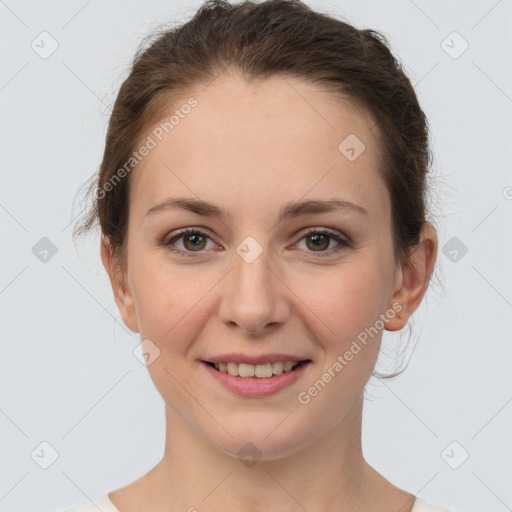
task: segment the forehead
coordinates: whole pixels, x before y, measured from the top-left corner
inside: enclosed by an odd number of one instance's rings
[[[149,127],[143,139],[150,136],[156,145],[137,166],[133,176],[130,200],[135,209],[146,209],[169,196],[193,196],[233,205],[238,208],[256,208],[271,197],[280,203],[308,196],[351,200],[378,214],[380,209],[387,208],[387,195],[377,171],[379,158],[376,138],[377,128],[371,116],[353,102],[306,80],[281,76],[249,82],[234,73],[217,77],[211,84],[197,84],[183,100],[174,102],[165,116]],[[192,97],[196,102],[193,108],[179,109]],[[177,114],[171,126],[169,121],[173,113]]]

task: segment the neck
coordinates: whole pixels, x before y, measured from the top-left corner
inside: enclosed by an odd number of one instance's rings
[[[383,510],[383,505],[398,504],[402,512],[410,511],[413,503],[413,496],[393,486],[367,464],[362,455],[361,436],[362,396],[355,400],[335,431],[327,432],[315,441],[285,457],[268,460],[264,458],[250,460],[238,458],[213,445],[201,435],[191,431],[173,411],[166,407],[166,423],[167,433],[164,455],[158,465],[144,478],[145,497],[141,502],[150,510],[156,512],[172,510],[201,510],[231,512],[242,510],[250,512],[270,511],[291,512],[301,509],[310,512],[330,511],[347,512]]]

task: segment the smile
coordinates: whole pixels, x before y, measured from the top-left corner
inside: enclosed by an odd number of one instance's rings
[[[273,377],[275,375],[279,375],[283,373],[292,371],[299,366],[308,362],[309,361],[278,361],[271,363],[255,364],[249,364],[232,362],[224,363],[214,363],[205,361],[205,362],[220,372],[236,377],[250,378],[255,377],[260,379]]]
[[[275,362],[271,363],[253,364],[231,362],[227,363],[204,361],[200,361],[204,369],[209,373],[213,380],[232,393],[246,397],[261,398],[276,394],[296,383],[312,364],[311,360]]]

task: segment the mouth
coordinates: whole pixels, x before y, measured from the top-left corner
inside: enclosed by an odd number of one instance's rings
[[[234,377],[240,377],[248,379],[268,379],[286,373],[295,372],[299,368],[307,364],[313,362],[309,359],[300,361],[278,361],[271,363],[255,364],[248,364],[232,362],[225,363],[221,362],[201,361],[218,372],[230,375]]]
[[[269,354],[257,356],[250,356],[239,353],[233,353],[210,357],[214,361],[200,360],[201,364],[217,383],[235,395],[258,399],[271,396],[295,385],[313,363],[311,359],[302,360],[289,354]],[[246,362],[237,364],[237,360]],[[254,364],[248,364],[251,359]]]

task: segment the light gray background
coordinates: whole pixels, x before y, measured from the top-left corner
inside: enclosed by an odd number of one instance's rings
[[[99,254],[99,238],[92,237],[73,245],[70,222],[81,210],[75,199],[78,189],[100,164],[109,110],[139,42],[162,22],[185,21],[201,2],[193,1],[102,2],[81,0],[48,2],[0,0],[1,68],[0,72],[1,144],[0,224],[2,232],[0,279],[1,344],[0,391],[0,512],[55,511],[88,501],[137,479],[161,459],[165,434],[163,404],[144,367],[132,352],[141,340],[122,324]],[[405,65],[430,122],[435,154],[435,212],[441,225],[438,263],[446,293],[435,283],[419,310],[414,314],[409,367],[402,376],[390,382],[371,381],[363,419],[363,446],[366,459],[392,482],[430,502],[463,512],[512,510],[512,385],[511,381],[512,255],[512,124],[512,1],[448,1],[435,0],[337,1],[306,3],[325,12],[346,17],[358,27],[382,30]],[[384,333],[384,352],[377,369],[391,372],[395,347],[408,341],[407,329],[400,333]],[[31,48],[46,30],[58,43],[58,49],[44,60]],[[59,251],[44,264],[31,250],[42,237],[48,237]],[[454,262],[442,252],[448,242],[466,246],[467,253]],[[38,463],[51,456],[44,440],[56,450],[59,457],[45,470]],[[464,42],[451,32],[457,31],[470,47],[455,59]],[[470,457],[455,470],[448,464],[457,465],[466,451]]]

